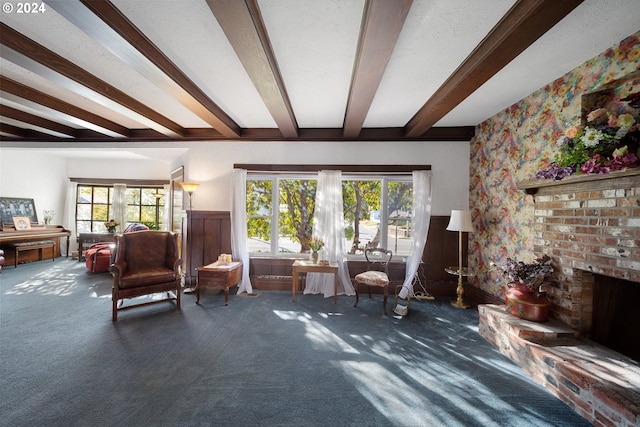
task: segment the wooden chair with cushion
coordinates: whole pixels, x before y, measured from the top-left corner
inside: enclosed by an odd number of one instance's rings
[[[112,320],[117,322],[117,311],[130,308],[167,301],[176,301],[177,310],[180,310],[180,296],[181,278],[179,270],[181,263],[178,250],[178,235],[171,232],[161,231],[138,231],[115,236],[115,250],[114,261],[110,269],[114,279],[112,294]],[[132,298],[166,291],[168,298],[122,307],[123,302],[118,308],[118,302],[127,298]]]
[[[384,298],[383,301],[384,314],[387,315],[387,307],[389,280],[388,273],[388,267],[393,255],[391,250],[380,248],[367,248],[365,251],[365,257],[367,261],[367,271],[360,273],[355,276],[355,283],[356,299],[354,307],[358,307],[359,297],[358,289],[360,285],[366,285],[369,292],[369,298],[371,298],[371,287],[378,287],[383,289]]]

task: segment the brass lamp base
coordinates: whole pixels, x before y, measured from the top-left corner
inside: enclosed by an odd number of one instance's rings
[[[451,305],[454,307],[461,309],[468,309],[470,306],[459,300],[455,300],[457,301],[451,301]]]
[[[457,291],[457,300],[455,301],[451,301],[451,305],[454,307],[461,309],[466,309],[470,307],[470,305],[464,303],[463,300],[464,288],[462,282],[462,275],[460,270],[459,272],[459,279],[457,288],[456,293]]]

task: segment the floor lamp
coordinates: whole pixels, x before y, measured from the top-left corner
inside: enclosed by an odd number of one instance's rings
[[[458,231],[459,237],[459,262],[457,270],[449,270],[448,272],[458,275],[457,296],[457,300],[450,303],[457,308],[467,308],[470,306],[463,302],[464,289],[463,284],[463,276],[470,276],[473,274],[469,268],[463,269],[463,256],[462,233],[465,232],[474,232],[470,211],[466,210],[452,210],[450,220],[446,230],[451,231]]]
[[[187,266],[188,272],[189,289],[187,290],[192,293],[195,289],[192,285],[192,270],[191,266],[192,262],[192,250],[191,252],[193,238],[192,233],[193,233],[192,226],[192,218],[193,214],[192,209],[192,201],[193,195],[199,186],[201,184],[189,182],[182,182],[180,184],[185,192],[189,195],[189,215],[188,213],[189,221],[187,231],[188,253],[188,257],[189,261]]]

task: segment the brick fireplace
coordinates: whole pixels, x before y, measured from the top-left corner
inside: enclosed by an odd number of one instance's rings
[[[582,334],[589,334],[592,326],[594,274],[640,283],[640,172],[637,168],[625,171],[599,175],[573,176],[557,182],[531,182],[520,186],[535,197],[535,233],[534,250],[537,255],[546,253],[552,257],[556,273],[552,285],[547,287],[551,303],[550,311],[553,317],[559,319]]]
[[[628,298],[621,298],[625,303],[615,308],[598,306],[600,298],[620,299],[602,295],[602,287],[640,287],[640,169],[636,168],[602,175],[572,176],[559,181],[533,181],[519,184],[519,188],[534,196],[535,206],[535,256],[546,254],[552,257],[555,272],[552,280],[545,286],[550,298],[550,322],[538,324],[518,319],[506,313],[502,305],[482,305],[478,307],[480,316],[479,333],[550,391],[596,426],[640,426],[640,361],[591,340],[592,326],[599,313],[616,313],[626,310],[635,324],[622,323],[629,339],[639,336],[640,300],[631,301],[631,311]]]

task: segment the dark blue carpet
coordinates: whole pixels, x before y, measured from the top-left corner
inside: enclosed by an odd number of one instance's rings
[[[319,295],[301,295],[292,304],[290,293],[256,291],[259,296],[231,296],[229,306],[223,306],[223,296],[212,292],[203,293],[199,307],[193,295],[183,295],[183,309],[179,313],[170,302],[121,312],[117,323],[111,323],[110,275],[89,273],[78,261],[59,259],[6,268],[0,275],[0,425],[9,426],[467,426],[585,426],[590,424],[537,384],[477,334],[477,311],[452,309],[448,300],[412,301],[410,315],[402,319],[382,315],[381,297],[361,298],[358,309],[353,307],[354,297],[339,297],[337,305]]]

